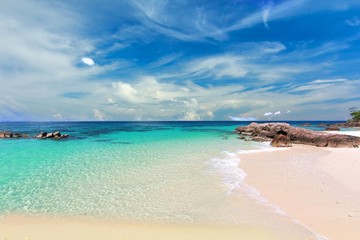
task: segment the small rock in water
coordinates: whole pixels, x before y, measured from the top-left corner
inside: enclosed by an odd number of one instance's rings
[[[68,134],[62,134],[58,131],[54,131],[56,132],[41,132],[34,136],[34,138],[39,139],[48,139],[46,138],[58,139],[67,138],[68,136]],[[16,133],[10,132],[1,132],[0,130],[0,138],[31,138],[31,136],[27,134]]]
[[[46,138],[53,138],[54,136],[54,134],[52,133],[48,133],[46,136]]]
[[[335,126],[330,126],[325,129],[327,131],[340,131],[340,128]]]

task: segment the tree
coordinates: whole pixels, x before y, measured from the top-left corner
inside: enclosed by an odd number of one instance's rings
[[[350,113],[350,116],[353,117],[349,120],[353,121],[357,121],[356,122],[360,121],[360,110],[356,110],[356,109],[357,108],[353,107],[349,109]]]

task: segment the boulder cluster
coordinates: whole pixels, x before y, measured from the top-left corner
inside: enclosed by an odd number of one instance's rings
[[[68,137],[68,134],[62,134],[58,131],[54,131],[56,132],[52,132],[46,133],[48,132],[42,132],[33,137],[35,138],[38,139],[63,139]],[[0,130],[0,138],[32,138],[30,135],[26,134],[17,133],[11,132],[1,132]]]
[[[311,145],[319,147],[340,147],[355,148],[359,147],[360,143],[360,137],[358,137],[340,134],[333,134],[324,132],[314,131],[306,129],[294,127],[286,123],[266,123],[260,124],[256,123],[252,123],[246,126],[242,126],[238,127],[235,131],[239,134],[241,139],[257,141],[271,141],[271,145],[275,147],[290,147],[294,144],[300,144]]]
[[[0,132],[0,138],[30,138],[30,135],[26,134],[15,133],[11,132]]]
[[[50,133],[45,132],[41,132],[35,136],[35,138],[40,139],[50,139],[48,138],[56,139],[60,139],[67,138],[68,136],[68,134],[62,134],[58,131],[54,131],[56,132],[48,132]]]

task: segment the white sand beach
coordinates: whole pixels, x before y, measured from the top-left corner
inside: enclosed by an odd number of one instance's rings
[[[186,239],[191,240],[206,240],[231,239],[268,240],[276,239],[270,233],[258,228],[250,227],[207,225],[190,225],[162,224],[135,222],[107,221],[98,220],[78,219],[67,218],[63,219],[38,216],[34,217],[24,216],[11,215],[0,217],[0,239],[13,240],[76,240],[144,240],[170,240],[182,240]]]
[[[269,202],[278,206],[287,213],[290,217],[317,234],[333,240],[352,240],[360,237],[360,149],[343,149],[321,148],[299,145],[297,145],[285,151],[278,151],[242,154],[240,166],[247,174],[245,181],[250,185],[256,188]]]

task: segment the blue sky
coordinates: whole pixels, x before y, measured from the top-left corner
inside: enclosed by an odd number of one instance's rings
[[[346,120],[349,107],[360,107],[360,0],[317,0],[260,1],[250,0],[191,0],[139,0],[39,1],[1,0],[0,8],[0,121],[105,120],[227,120],[231,119],[286,120]]]

